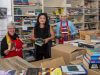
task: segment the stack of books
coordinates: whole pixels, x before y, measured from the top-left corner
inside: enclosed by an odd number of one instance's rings
[[[45,45],[45,43],[44,39],[40,38],[37,38],[35,42],[35,44],[39,46],[43,46],[44,43]]]
[[[100,69],[100,52],[90,52],[92,53],[87,53],[87,54],[83,56],[83,62],[86,67],[90,69]]]
[[[62,73],[61,68],[28,68],[27,70],[23,70],[21,74],[19,75],[62,75]]]
[[[87,70],[81,65],[69,65],[65,66],[61,66],[62,72],[66,73],[68,75],[88,75]]]
[[[0,70],[0,75],[16,75],[16,70],[7,70],[9,71]]]
[[[90,63],[90,67],[91,69],[93,65],[94,68],[100,69],[100,53],[98,52],[99,53],[94,53],[91,57]]]
[[[22,9],[20,8],[14,8],[14,15],[22,15]]]

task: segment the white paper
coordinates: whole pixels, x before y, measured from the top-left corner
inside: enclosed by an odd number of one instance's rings
[[[11,15],[11,5],[12,1],[11,3],[12,0],[0,0],[0,7],[7,8],[7,15]]]

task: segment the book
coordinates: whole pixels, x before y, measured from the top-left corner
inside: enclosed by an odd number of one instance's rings
[[[0,75],[16,75],[16,70],[7,70],[9,71],[0,70]]]
[[[100,56],[91,56],[91,60],[99,60],[100,62]]]
[[[100,69],[100,64],[94,63],[90,63],[89,65],[89,69]]]
[[[28,68],[26,72],[26,75],[39,75],[39,72],[42,70],[39,68]]]
[[[94,52],[93,56],[100,56],[100,52]]]
[[[87,68],[89,68],[89,64],[83,57],[83,65]]]
[[[43,39],[41,38],[37,38],[35,42],[36,45],[41,46],[45,43]]]
[[[54,68],[56,69],[52,68],[51,67],[50,72],[51,70],[50,75],[62,75],[62,72],[60,68]]]
[[[62,68],[42,68],[42,75],[63,75],[61,69]]]
[[[79,75],[81,74],[82,75],[87,75],[87,72],[85,68],[81,65],[69,65],[65,66],[61,66],[62,71],[67,74],[70,75],[77,75],[75,74]]]
[[[16,44],[12,42],[9,46],[8,49],[8,50],[12,51],[12,50],[14,47],[16,51]]]
[[[96,64],[100,64],[100,60],[91,60],[90,63],[91,63],[94,64],[92,63]]]

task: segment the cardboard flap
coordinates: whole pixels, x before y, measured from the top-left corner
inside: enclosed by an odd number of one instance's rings
[[[43,62],[41,63],[41,67],[46,68],[58,68],[60,66],[64,66],[65,65],[65,61],[64,61],[63,57],[58,57],[60,58],[57,58]]]
[[[89,69],[88,71],[88,75],[100,75],[100,71],[98,68],[99,71],[94,71],[96,70]]]
[[[76,51],[84,50],[86,49],[78,47],[68,44],[63,44],[65,45],[61,44],[59,45],[58,45],[54,47],[51,48],[53,49],[57,49],[59,51],[63,51],[67,53],[72,53]]]

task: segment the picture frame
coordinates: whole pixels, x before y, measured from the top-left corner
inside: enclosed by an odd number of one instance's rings
[[[0,6],[0,19],[4,19],[7,18],[7,8],[1,8]]]

